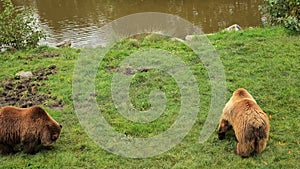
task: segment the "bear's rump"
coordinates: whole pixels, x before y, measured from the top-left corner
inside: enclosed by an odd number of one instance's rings
[[[267,137],[267,132],[266,125],[255,126],[250,124],[248,124],[247,126],[246,124],[245,133],[245,141],[257,140],[266,139]]]

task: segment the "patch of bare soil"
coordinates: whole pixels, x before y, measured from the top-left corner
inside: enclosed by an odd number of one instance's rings
[[[10,106],[22,107],[23,108],[29,107],[35,105],[47,104],[48,107],[58,108],[62,108],[62,101],[57,101],[57,98],[51,96],[51,92],[50,91],[45,94],[41,94],[38,90],[40,86],[45,86],[44,80],[47,80],[49,75],[55,74],[57,71],[56,65],[52,65],[47,68],[42,68],[32,72],[33,76],[26,78],[8,78],[3,80],[0,84],[0,88],[3,88],[0,91],[0,107],[11,105]]]
[[[26,59],[31,60],[35,58],[39,58],[37,59],[44,58],[49,58],[58,57],[61,55],[59,54],[47,52],[44,52],[43,54],[36,56],[32,56],[26,57]]]

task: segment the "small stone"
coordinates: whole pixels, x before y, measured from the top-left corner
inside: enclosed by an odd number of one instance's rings
[[[172,40],[170,41],[178,41],[184,43],[184,40],[176,37],[174,37],[170,39]],[[188,35],[187,34],[187,36],[188,36]]]
[[[196,36],[194,35],[187,35],[185,38],[185,40],[190,41]]]
[[[69,40],[65,40],[65,41],[58,43],[54,46],[58,47],[70,47],[71,45],[71,41]]]
[[[234,31],[241,31],[242,29],[242,27],[237,24],[233,24],[235,25],[232,25],[225,29],[226,30],[229,32]]]
[[[32,72],[28,71],[26,72],[22,71],[18,71],[20,72],[16,73],[16,77],[17,76],[21,78],[29,78],[33,76]]]

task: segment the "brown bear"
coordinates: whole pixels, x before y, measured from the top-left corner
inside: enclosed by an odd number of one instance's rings
[[[5,106],[0,109],[0,147],[3,155],[16,152],[17,145],[23,145],[24,152],[30,154],[35,154],[39,145],[47,147],[51,147],[55,143],[59,137],[62,127],[62,126],[53,119],[45,110],[38,106],[34,106],[29,108],[19,108],[11,106]]]
[[[248,91],[242,88],[235,91],[230,99],[226,104],[223,110],[218,129],[218,136],[220,140],[225,139],[225,134],[232,126],[235,133],[236,138],[238,142],[237,147],[236,153],[242,157],[248,157],[254,153],[261,153],[265,149],[268,138],[270,127],[269,119],[253,98]]]

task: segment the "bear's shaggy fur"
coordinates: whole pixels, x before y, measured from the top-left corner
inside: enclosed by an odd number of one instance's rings
[[[223,113],[221,117],[218,129],[218,136],[220,140],[225,139],[225,134],[232,126],[237,140],[238,141],[236,153],[242,157],[248,157],[253,153],[261,153],[265,149],[268,138],[270,127],[269,120],[267,116],[258,105],[252,96],[248,92],[246,89],[240,88],[234,92],[232,96],[223,109]]]
[[[62,126],[53,119],[45,110],[38,106],[34,106],[29,108],[19,108],[11,106],[5,106],[0,109],[0,146],[2,154],[7,154],[16,152],[17,145],[22,144],[25,153],[31,154],[35,154],[38,147],[40,145],[47,147],[51,146],[56,142],[59,137],[61,130]]]

